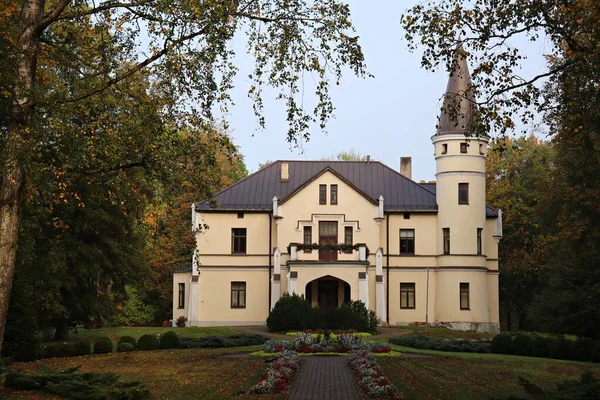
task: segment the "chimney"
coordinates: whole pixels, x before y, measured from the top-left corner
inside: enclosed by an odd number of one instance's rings
[[[289,180],[289,163],[284,161],[284,162],[281,163],[281,179],[282,181],[286,181]]]
[[[400,160],[400,174],[408,178],[408,179],[412,179],[412,158],[410,157],[401,157]]]
[[[367,163],[370,163],[371,159],[370,155],[367,155],[366,158]]]

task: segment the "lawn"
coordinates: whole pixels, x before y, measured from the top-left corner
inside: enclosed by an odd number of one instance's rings
[[[43,361],[48,366],[63,369],[78,365],[82,365],[81,372],[114,372],[126,380],[139,380],[147,384],[154,399],[226,399],[247,397],[238,395],[246,392],[251,385],[255,383],[266,368],[266,364],[262,358],[222,358],[224,354],[255,351],[262,349],[262,345],[224,349],[201,349],[165,350],[85,356],[81,357],[47,359]],[[12,399],[53,398],[40,392],[12,392],[2,387],[0,391],[0,399],[4,395]],[[34,362],[29,363],[14,363],[11,368],[16,369],[33,370],[40,367]],[[252,399],[283,399],[283,396],[268,396],[247,395]]]
[[[556,383],[569,379],[577,379],[583,371],[591,370],[600,377],[600,365],[596,364],[557,360],[511,356],[459,353],[461,356],[450,356],[446,353],[429,351],[422,352],[444,354],[444,356],[424,359],[412,359],[380,358],[379,362],[385,374],[393,383],[404,398],[419,400],[432,399],[465,399],[504,398],[510,395],[524,396],[525,392],[517,382],[519,376],[525,377],[544,389],[555,388]]]
[[[486,333],[484,332],[464,331],[441,328],[430,327],[426,330],[425,326],[390,326],[389,328],[406,330],[410,330],[414,334],[432,337],[450,339],[491,339],[495,334]]]
[[[161,334],[168,331],[174,331],[180,336],[193,338],[211,336],[229,336],[241,333],[230,328],[222,327],[188,327],[184,328],[162,327],[108,327],[110,328],[88,329],[79,329],[75,332],[71,332],[68,339],[70,341],[81,340],[94,341],[98,338],[108,336],[115,344],[123,336],[131,336],[137,339],[144,334]]]

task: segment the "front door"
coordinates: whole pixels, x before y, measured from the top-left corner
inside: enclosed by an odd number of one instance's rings
[[[320,308],[338,308],[338,281],[332,280],[318,280],[318,299]]]
[[[338,240],[337,221],[319,221],[319,245],[333,244],[334,245],[338,244]],[[337,261],[338,257],[338,251],[333,251],[319,250],[319,261]]]

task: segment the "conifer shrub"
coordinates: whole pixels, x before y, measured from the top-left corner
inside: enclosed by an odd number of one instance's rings
[[[160,340],[160,348],[163,349],[170,349],[179,348],[181,345],[179,336],[174,332],[172,331],[168,331],[161,335]]]
[[[505,334],[497,334],[492,340],[491,345],[492,353],[501,354],[514,354],[513,342],[513,338],[509,335]]]
[[[73,343],[76,353],[76,355],[88,355],[92,353],[92,347],[91,343],[87,341],[80,340]]]
[[[125,343],[131,344],[134,348],[134,350],[137,349],[137,341],[134,337],[128,336],[125,336],[121,337],[118,343],[118,344]]]
[[[101,337],[95,341],[93,350],[95,355],[96,354],[102,354],[111,353],[113,350],[113,344],[111,340],[107,337]]]
[[[135,350],[134,346],[131,344],[122,342],[117,345],[117,352],[131,352]]]
[[[138,350],[146,351],[147,350],[154,350],[158,349],[160,345],[159,340],[156,335],[146,334],[145,334],[138,339],[137,346]]]

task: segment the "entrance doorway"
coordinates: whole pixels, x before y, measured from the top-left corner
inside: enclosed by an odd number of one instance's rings
[[[338,280],[318,280],[318,303],[320,308],[338,308]]]
[[[335,245],[338,243],[338,225],[337,221],[319,221],[319,245],[328,245],[326,244]],[[338,252],[334,250],[332,251],[323,250],[319,250],[319,261],[329,262],[330,261],[337,261],[338,257]]]
[[[329,275],[327,275],[308,283],[305,288],[306,299],[311,302],[311,306],[325,309],[336,308],[347,302],[351,301],[351,289],[349,284],[344,281]]]

